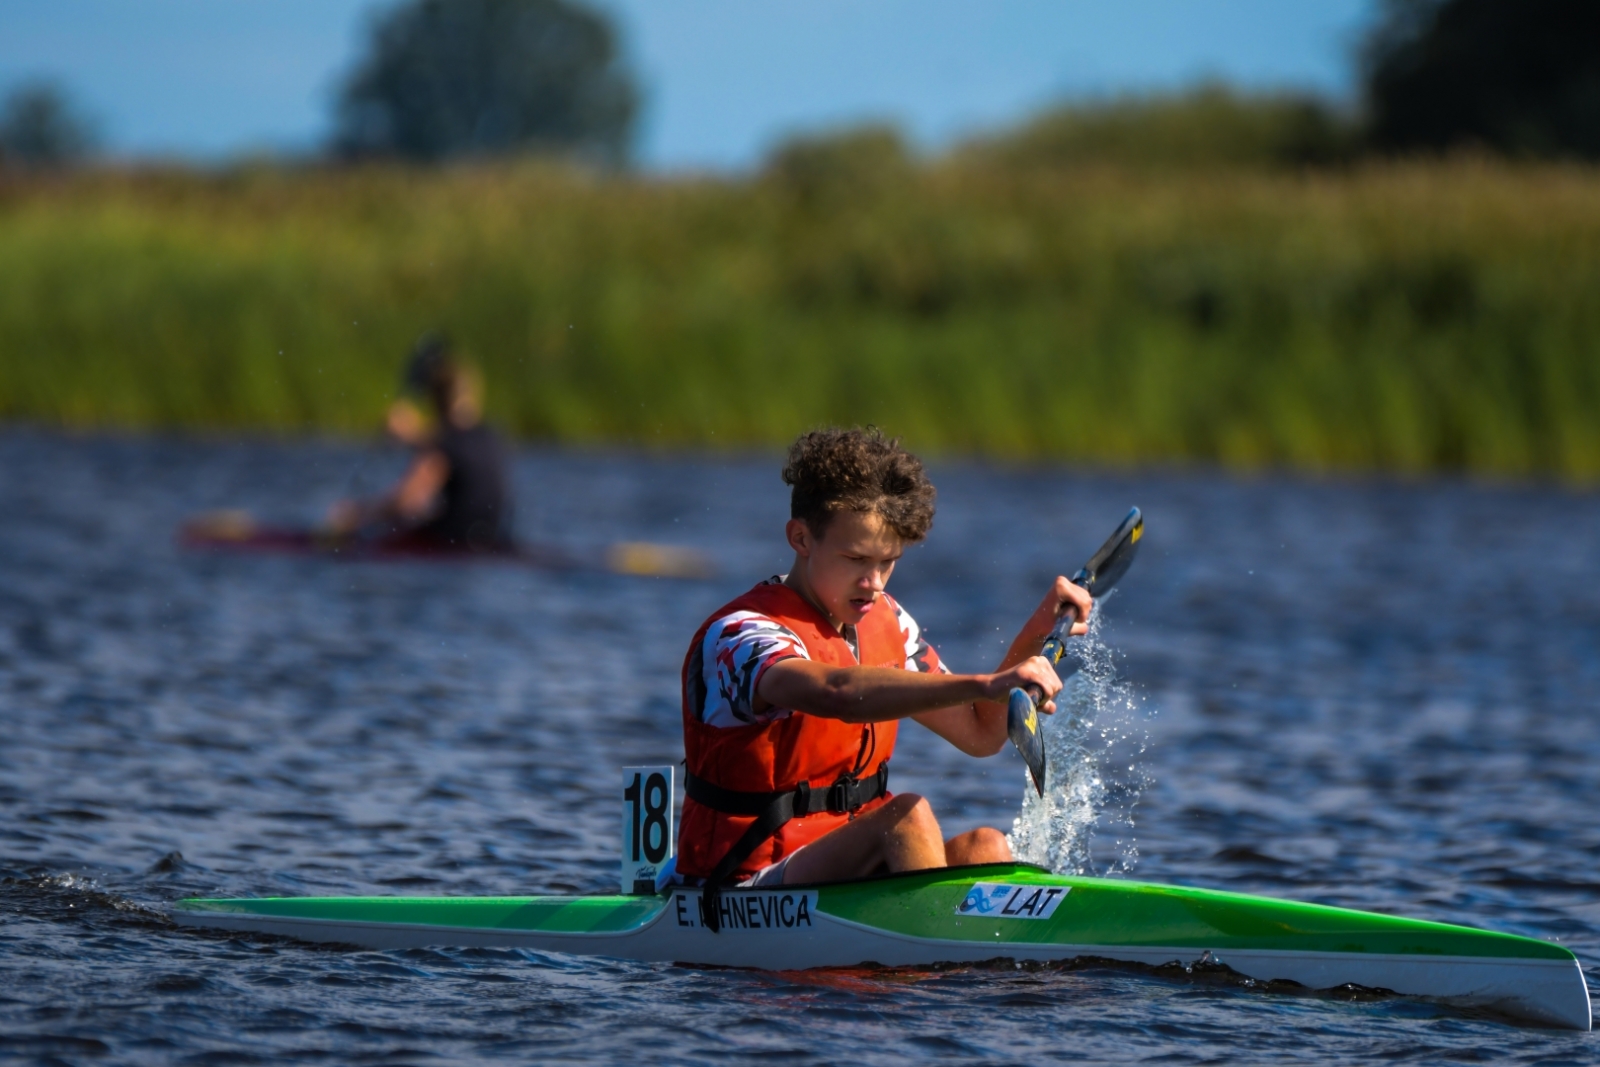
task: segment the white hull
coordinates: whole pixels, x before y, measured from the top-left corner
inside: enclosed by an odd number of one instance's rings
[[[509,948],[648,961],[773,970],[795,970],[872,964],[902,966],[979,962],[1001,958],[1045,962],[1094,957],[1151,965],[1195,962],[1203,953],[1193,948],[1094,944],[991,942],[919,938],[856,923],[818,911],[811,892],[807,925],[725,929],[715,933],[695,923],[698,891],[680,891],[660,914],[640,927],[620,932],[564,932],[342,920],[177,910],[172,917],[181,924],[387,949],[441,946]],[[1544,1025],[1583,1030],[1591,1027],[1591,1004],[1581,969],[1576,961],[1218,948],[1210,958],[1258,981],[1287,980],[1315,990],[1350,984],[1485,1008]]]

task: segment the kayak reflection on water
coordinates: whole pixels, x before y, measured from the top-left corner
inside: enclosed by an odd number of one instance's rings
[[[327,517],[328,532],[340,537],[358,538],[386,550],[437,552],[505,553],[516,550],[510,534],[512,502],[508,486],[506,452],[500,437],[482,421],[482,380],[477,371],[459,359],[445,336],[429,333],[414,347],[402,384],[405,392],[421,396],[431,409],[431,421],[408,396],[394,401],[386,419],[388,434],[414,449],[412,461],[399,481],[386,493],[364,500],[341,500],[334,504]]]

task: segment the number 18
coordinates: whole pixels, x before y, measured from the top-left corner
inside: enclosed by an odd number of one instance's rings
[[[624,769],[623,855],[621,882],[623,893],[640,893],[640,883],[649,882],[652,888],[660,865],[672,854],[674,842],[672,828],[674,767],[632,767]]]

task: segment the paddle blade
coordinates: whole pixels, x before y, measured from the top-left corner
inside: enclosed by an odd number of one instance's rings
[[[1013,688],[1010,694],[1008,708],[1008,736],[1025,761],[1039,796],[1044,796],[1044,782],[1046,770],[1046,757],[1037,708],[1031,696],[1021,688]]]
[[[707,578],[714,575],[716,569],[707,557],[693,549],[643,542],[624,542],[609,546],[605,560],[607,568],[615,573],[631,575],[676,578]]]
[[[1143,519],[1139,508],[1133,507],[1115,531],[1072,580],[1097,597],[1106,594],[1126,572],[1135,558],[1143,530]]]

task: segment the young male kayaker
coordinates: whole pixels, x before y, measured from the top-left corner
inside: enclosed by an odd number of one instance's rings
[[[912,617],[884,590],[906,545],[923,540],[932,524],[936,492],[918,459],[875,430],[827,429],[805,433],[792,444],[782,478],[791,486],[791,516],[785,531],[796,556],[789,574],[767,580],[713,613],[695,636],[683,667],[686,795],[680,825],[677,877],[686,883],[716,886],[818,882],[950,865],[1009,861],[1010,847],[1001,831],[985,827],[945,839],[925,798],[887,792],[887,770],[900,719],[912,718],[974,757],[994,755],[1007,744],[1006,698],[1012,688],[1034,682],[1048,698],[1039,710],[1050,713],[1061,684],[1052,665],[1037,653],[1063,610],[1075,609],[1082,634],[1093,602],[1085,591],[1060,576],[1024,625],[995,674],[953,674],[943,665]]]

